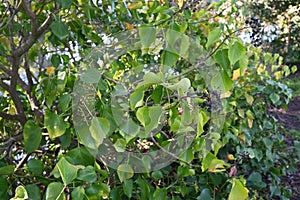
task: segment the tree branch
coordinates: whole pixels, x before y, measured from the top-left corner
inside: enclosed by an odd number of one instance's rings
[[[16,49],[12,52],[12,56],[15,57],[19,57],[25,53],[25,52],[29,50],[39,37],[48,29],[52,22],[53,22],[54,18],[53,14],[59,13],[58,12],[58,6],[56,5],[54,10],[43,23],[39,28],[35,27],[32,29],[36,29],[36,33],[32,33],[29,37],[27,41],[22,44]],[[37,19],[37,17],[35,14],[35,19]]]
[[[19,120],[19,116],[17,115],[12,115],[4,112],[0,112],[0,117],[5,118],[3,119],[14,120]]]

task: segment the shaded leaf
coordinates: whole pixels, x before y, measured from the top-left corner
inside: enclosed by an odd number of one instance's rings
[[[133,184],[133,180],[129,179],[130,180],[124,180],[123,185],[124,192],[126,196],[130,199],[132,196]]]
[[[24,126],[23,134],[24,136],[24,141],[25,151],[28,153],[34,152],[39,147],[42,137],[42,132],[41,128],[37,126],[34,122],[29,120],[29,122],[28,120]]]
[[[139,107],[143,105],[144,91],[139,89],[140,90],[135,90],[130,96],[130,103],[131,109],[136,109],[134,108]]]
[[[41,160],[33,159],[32,159],[28,161],[27,164],[28,170],[34,174],[35,175],[41,175],[43,171],[44,168],[43,163]]]
[[[207,188],[206,188],[202,190],[200,194],[197,198],[197,200],[211,200],[212,198],[210,190]]]
[[[41,198],[41,192],[38,186],[34,184],[28,184],[30,185],[26,185],[25,188],[28,194],[29,199],[32,200],[40,200]]]
[[[15,168],[15,166],[13,165],[6,165],[8,166],[4,166],[0,168],[0,175],[9,175],[13,173]]]
[[[53,182],[49,184],[46,191],[45,199],[48,200],[65,200],[66,198],[64,192],[64,185],[62,183],[58,182]]]
[[[77,187],[72,191],[71,195],[72,199],[80,200],[84,200],[85,198],[85,194],[86,196],[84,188],[81,186],[79,186]]]
[[[93,167],[92,166],[88,166],[83,169],[79,170],[78,174],[77,179],[91,183],[95,182],[97,179],[97,175]]]
[[[65,24],[59,21],[57,21],[53,22],[50,26],[50,28],[53,34],[61,40],[63,40],[68,37],[69,33],[68,28]]]
[[[139,29],[139,34],[141,42],[142,42],[143,48],[149,48],[154,41],[155,41],[156,37],[156,29],[154,27],[150,26],[146,27],[144,26]]]

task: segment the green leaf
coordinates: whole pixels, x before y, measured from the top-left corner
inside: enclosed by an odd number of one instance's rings
[[[230,66],[230,62],[228,56],[228,49],[221,49],[223,50],[219,50],[216,52],[215,59],[216,61],[229,75],[231,71]]]
[[[126,141],[127,142],[128,142],[137,135],[140,129],[139,125],[138,125],[131,119],[129,119],[129,120],[122,124],[121,123],[120,129],[122,132],[121,134]]]
[[[151,97],[155,103],[155,104],[159,104],[161,102],[163,95],[163,87],[162,85],[158,85],[153,91],[151,95]]]
[[[4,166],[0,168],[0,175],[8,175],[13,174],[15,167],[14,165],[6,165],[8,166]]]
[[[164,75],[162,73],[158,73],[156,74],[152,72],[148,72],[150,73],[145,74],[144,78],[143,85],[148,84],[158,84],[163,82],[164,80]]]
[[[202,190],[200,194],[197,198],[197,200],[211,200],[212,198],[210,191],[208,188],[206,188]]]
[[[208,116],[202,111],[200,111],[199,116],[199,118],[197,126],[197,137],[198,137],[204,132],[204,128],[203,130],[205,124],[209,121],[209,116]]]
[[[34,159],[32,159],[28,161],[27,164],[28,170],[34,174],[35,175],[41,175],[44,169],[43,162],[40,160]]]
[[[57,21],[53,22],[50,26],[50,28],[53,34],[61,40],[63,40],[68,37],[69,33],[68,28],[65,24],[59,21]]]
[[[157,171],[153,171],[151,175],[155,180],[159,180],[159,179],[163,178],[163,173],[159,170]]]
[[[130,180],[124,180],[123,184],[124,194],[130,199],[132,196],[133,184],[133,180],[129,179]]]
[[[230,90],[232,88],[233,82],[231,78],[228,75],[225,70],[221,69],[223,70],[217,71],[216,71],[215,75],[212,79],[211,83],[211,87],[215,90],[217,90],[221,92],[221,93],[225,93],[225,92]]]
[[[220,28],[217,28],[215,29],[209,33],[208,38],[208,40],[206,44],[206,48],[208,48],[213,44],[220,39],[220,35],[221,31]]]
[[[97,175],[93,167],[92,166],[88,166],[83,169],[79,170],[79,172],[77,178],[77,179],[91,183],[95,182],[97,179]]]
[[[160,189],[156,189],[153,195],[153,199],[158,200],[166,200],[167,198],[167,192],[165,188],[158,188]]]
[[[25,187],[21,185],[19,186],[15,189],[15,194],[14,198],[10,199],[13,200],[17,200],[28,199],[28,194],[25,188],[23,188]]]
[[[73,2],[73,0],[57,0],[57,2],[61,5],[63,9],[69,9],[71,6]]]
[[[84,200],[86,195],[83,186],[79,186],[77,187],[72,191],[71,195],[72,199],[80,200]]]
[[[195,174],[195,170],[190,168],[191,167],[189,167],[185,165],[182,165],[178,167],[177,172],[178,176],[181,178],[189,176],[194,176]]]
[[[154,106],[150,107],[142,107],[137,110],[136,115],[138,119],[142,124],[145,128],[145,133],[147,134],[154,129],[157,128],[159,121],[161,117],[162,113],[163,110],[161,106]]]
[[[202,163],[202,167],[201,167],[203,172],[207,170],[210,172],[217,172],[226,171],[225,166],[229,166],[223,160],[219,160],[215,155],[213,155],[210,151],[203,160]]]
[[[149,115],[149,107],[145,107],[147,106],[143,107],[142,107],[137,110],[136,115],[138,119],[145,128],[149,123],[150,125],[151,119]]]
[[[140,89],[136,90],[130,95],[130,101],[131,109],[134,109],[143,105],[144,91]]]
[[[88,69],[87,68],[87,72],[86,70],[81,76],[80,79],[84,82],[89,84],[94,83],[98,83],[100,79],[101,75],[101,73],[98,69],[92,68]]]
[[[191,83],[189,79],[188,78],[184,78],[182,79],[178,82],[172,85],[168,84],[165,84],[165,85],[168,89],[178,91],[180,93],[187,92],[191,86]]]
[[[95,141],[97,148],[101,143],[102,145],[103,140],[106,136],[108,133],[110,129],[110,124],[108,120],[104,118],[100,118],[94,117],[91,121],[91,127],[90,125],[89,130],[91,134],[91,135]]]
[[[33,121],[29,120],[29,122],[28,120],[24,126],[23,134],[24,136],[24,141],[25,151],[28,153],[34,152],[37,148],[38,150],[42,137],[42,132],[41,128],[36,125]]]
[[[71,98],[71,94],[64,94],[60,97],[59,101],[59,105],[63,112],[67,111],[69,107],[69,105],[71,101],[72,97]]]
[[[232,187],[229,195],[228,200],[244,200],[248,198],[248,194],[249,190],[245,187],[244,187],[243,183],[239,180],[234,178],[232,181]]]
[[[9,189],[9,185],[7,180],[4,176],[0,176],[0,198],[3,199],[9,199],[8,194]]]
[[[32,200],[38,200],[42,199],[41,197],[41,193],[39,187],[37,185],[33,184],[28,184],[30,185],[26,185],[25,188],[28,194],[29,199]]]
[[[118,176],[121,182],[123,182],[123,181],[131,178],[132,176],[133,178],[134,172],[131,166],[127,164],[122,164],[118,166],[117,171]]]
[[[261,189],[266,187],[267,186],[265,182],[263,182],[261,174],[260,174],[256,172],[252,172],[248,178],[247,181],[247,186],[251,186],[251,188],[257,189]]]
[[[78,147],[69,151],[65,156],[68,161],[75,165],[85,165],[85,166],[89,165],[93,165],[95,161],[95,159],[89,152],[85,147]]]
[[[270,98],[273,104],[276,105],[277,105],[278,101],[279,103],[280,97],[278,94],[274,93],[273,92],[270,96]]]
[[[194,154],[192,149],[187,149],[187,150],[182,153],[181,152],[180,158],[185,161],[189,163],[190,162],[194,159]]]
[[[154,44],[154,42],[156,38],[156,29],[154,27],[150,26],[146,27],[144,26],[139,29],[139,34],[141,42],[143,46],[143,48],[148,48],[150,47],[153,42]]]
[[[77,176],[77,174],[78,168],[71,164],[63,157],[59,160],[59,161],[56,166],[59,171],[61,177],[63,181],[64,185],[67,185],[73,181]]]
[[[169,67],[173,67],[177,62],[179,58],[179,55],[173,52],[167,51],[169,50],[164,50],[162,54],[162,64]]]
[[[60,117],[55,113],[52,112],[48,110],[46,110],[44,122],[45,127],[47,128],[50,138],[51,139],[53,139],[60,136],[64,134],[66,129],[66,124],[61,117]]]
[[[103,199],[104,196],[106,200],[110,192],[110,189],[108,185],[104,183],[99,183],[101,184],[94,184],[86,188],[86,193],[89,198],[87,199]]]
[[[150,188],[149,184],[151,184],[145,179],[141,178],[141,176],[138,176],[138,179],[136,180],[138,185],[139,185],[139,191],[141,191],[141,198],[139,199],[150,199]]]
[[[239,59],[243,57],[246,51],[244,46],[239,42],[235,42],[234,44],[230,46],[228,54],[229,54],[229,58],[231,65],[234,65]]]
[[[61,59],[59,55],[57,54],[53,54],[51,57],[51,62],[54,67],[58,67],[61,63]]]
[[[118,138],[116,142],[115,141],[114,146],[117,152],[124,152],[126,150],[126,146],[127,144],[125,139],[119,138]]]
[[[66,198],[64,192],[64,185],[62,183],[58,182],[53,182],[49,184],[46,191],[46,200],[65,200]]]

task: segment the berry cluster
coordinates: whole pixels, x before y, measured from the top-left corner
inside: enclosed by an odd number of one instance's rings
[[[257,18],[251,17],[252,18],[248,19],[245,21],[246,25],[249,25],[251,29],[251,36],[250,34],[251,43],[256,47],[260,46],[262,43],[262,26],[260,22],[259,22]]]
[[[200,0],[190,0],[192,1],[187,1],[184,5],[183,9],[189,10],[187,9],[189,9],[193,11],[194,12],[198,11],[200,9],[201,3],[204,3]]]
[[[201,98],[206,100],[200,104],[201,107],[206,109],[209,112],[213,111],[212,110],[216,111],[220,109],[222,106],[220,96],[217,91],[209,91],[209,93],[203,92],[201,94]]]

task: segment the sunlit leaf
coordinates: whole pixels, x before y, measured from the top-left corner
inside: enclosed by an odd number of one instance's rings
[[[50,138],[53,139],[60,136],[64,134],[67,127],[66,128],[66,124],[62,118],[55,113],[52,112],[48,110],[46,110],[44,122],[44,124],[48,131]]]
[[[220,39],[220,35],[221,31],[220,28],[217,28],[215,29],[209,33],[206,45],[206,48],[208,48],[213,44]]]
[[[228,200],[246,200],[248,197],[249,190],[246,188],[240,180],[234,178],[232,181],[232,187],[229,195]]]
[[[123,182],[123,181],[131,178],[134,174],[134,172],[131,166],[127,164],[122,164],[118,166],[117,171],[118,176],[121,182]]]
[[[64,185],[67,185],[73,181],[77,176],[77,174],[78,168],[71,164],[63,157],[59,160],[59,161],[56,166],[59,171],[61,177],[63,181]]]
[[[61,40],[63,40],[67,38],[69,34],[69,32],[68,28],[64,23],[59,21],[57,21],[53,22],[50,26],[50,28],[53,34],[59,38]]]
[[[228,54],[231,65],[233,65],[244,55],[246,51],[244,46],[239,42],[236,42],[230,46]]]
[[[64,192],[64,185],[62,183],[58,182],[53,182],[49,184],[47,188],[45,196],[46,200],[65,200],[66,198]]]

